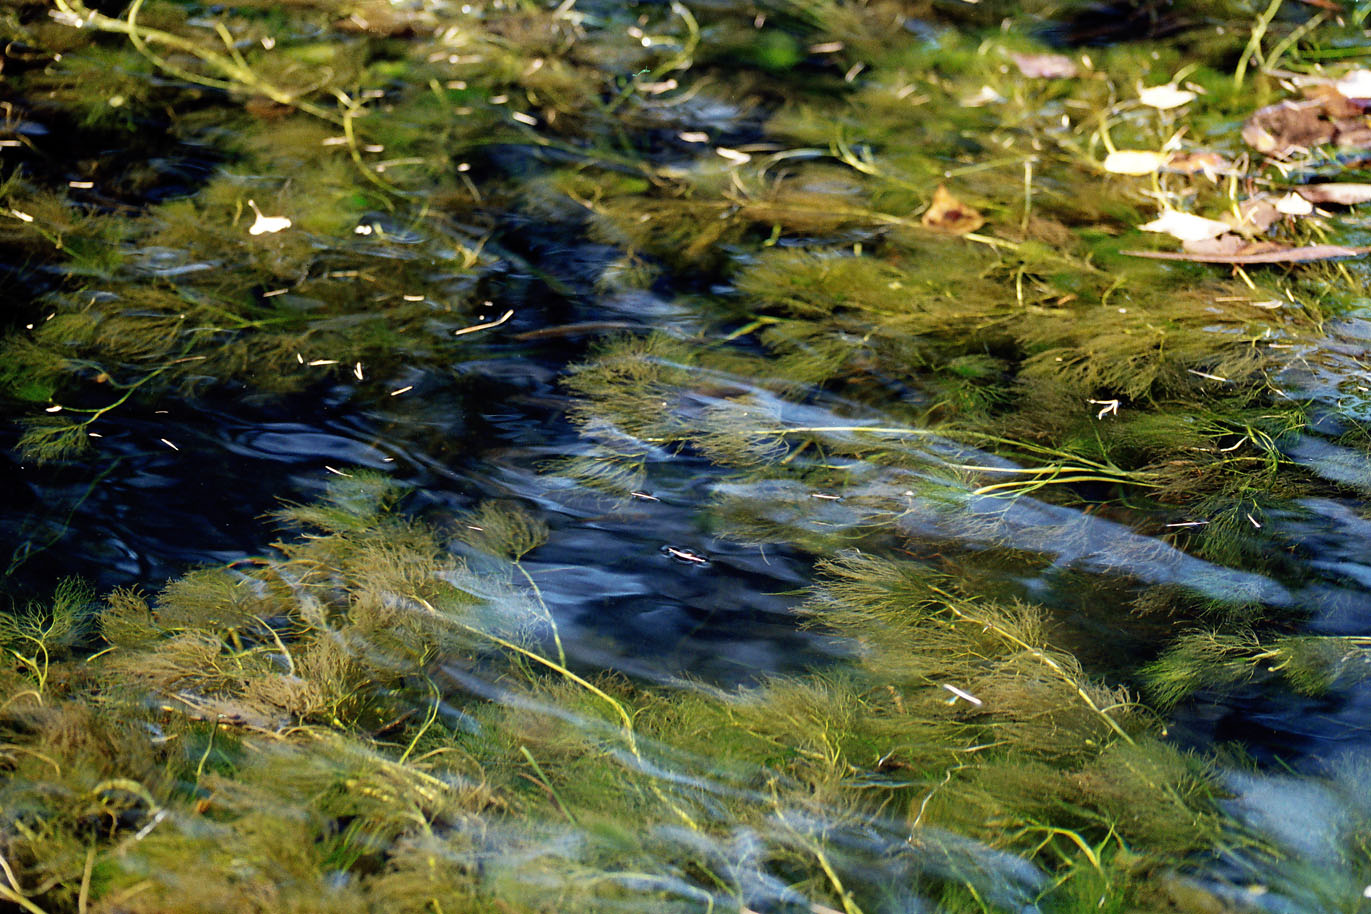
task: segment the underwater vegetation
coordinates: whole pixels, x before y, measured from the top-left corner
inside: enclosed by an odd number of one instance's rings
[[[337,482],[325,503],[282,510],[279,521],[302,530],[261,558],[176,579],[155,595],[123,589],[101,601],[68,584],[46,605],[20,610],[0,635],[12,665],[3,713],[5,897],[31,910],[309,910],[603,910],[607,907],[892,910],[936,899],[951,910],[1042,904],[1073,911],[1076,897],[1165,897],[1139,878],[1226,838],[1212,767],[1159,741],[1159,726],[1120,689],[1093,681],[1051,642],[1039,607],[967,595],[927,564],[846,554],[825,566],[804,616],[855,640],[851,667],[768,681],[731,695],[700,684],[645,690],[619,677],[577,673],[555,658],[555,627],[514,568],[535,533],[526,516],[485,506],[464,560],[441,533],[394,510],[395,489],[376,476]]]
[[[1371,666],[1365,500],[1371,485],[1364,351],[1371,87],[1366,10],[1343,3],[1222,0],[1187,5],[803,0],[651,4],[506,2],[99,3],[34,0],[0,8],[0,286],[5,293],[0,385],[16,491],[43,505],[0,518],[13,543],[0,614],[0,900],[29,914],[196,911],[603,912],[1362,911],[1371,888],[1371,815],[1355,716]],[[828,645],[826,659],[798,672],[756,668],[740,683],[598,665],[551,588],[568,570],[594,589],[609,576],[540,561],[564,536],[650,516],[686,466],[699,468],[687,538],[803,563],[790,620]],[[108,519],[80,526],[110,480],[190,479],[226,479],[243,456],[208,426],[221,405],[338,414],[356,446],[281,475],[270,546],[153,581],[132,572],[111,591],[34,571],[73,562]],[[668,542],[656,559],[714,574],[706,552]],[[1249,713],[1277,736],[1228,723]]]

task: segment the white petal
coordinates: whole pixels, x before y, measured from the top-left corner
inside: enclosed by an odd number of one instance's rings
[[[265,216],[251,199],[246,202],[256,216],[254,223],[249,228],[249,234],[254,235],[271,234],[279,232],[291,226],[292,222],[289,218],[281,216]]]
[[[1114,174],[1137,175],[1150,174],[1158,170],[1165,164],[1169,157],[1154,152],[1131,150],[1120,150],[1109,153],[1103,164],[1105,170]]]
[[[1350,99],[1366,99],[1371,98],[1371,70],[1360,69],[1349,72],[1335,82],[1334,86],[1340,94]]]
[[[1139,227],[1145,231],[1164,233],[1183,241],[1198,241],[1214,238],[1230,230],[1228,223],[1167,209],[1158,219]]]
[[[1313,212],[1313,204],[1296,193],[1288,193],[1274,204],[1277,211],[1285,215],[1298,216],[1308,215]]]
[[[1173,83],[1143,88],[1139,87],[1139,99],[1144,105],[1161,110],[1175,108],[1185,104],[1196,98],[1196,94],[1191,91],[1180,89]]]
[[[256,235],[276,233],[290,227],[293,222],[287,217],[268,217],[260,214],[248,231],[252,235]]]

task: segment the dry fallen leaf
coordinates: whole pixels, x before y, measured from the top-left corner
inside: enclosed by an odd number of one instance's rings
[[[1249,118],[1242,129],[1242,138],[1258,152],[1277,157],[1287,156],[1301,149],[1307,149],[1332,142],[1338,131],[1330,121],[1324,119],[1322,101],[1312,100],[1301,102],[1285,102],[1260,109]]]
[[[1063,55],[1051,54],[1021,54],[1015,53],[1010,56],[1022,74],[1029,78],[1072,78],[1078,74],[1076,63],[1070,58]]]
[[[1103,164],[1103,168],[1109,173],[1129,175],[1143,175],[1150,174],[1160,169],[1167,161],[1167,157],[1159,153],[1135,150],[1117,150],[1109,153]]]
[[[1326,83],[1317,83],[1303,87],[1303,91],[1307,99],[1316,100],[1321,103],[1324,115],[1332,119],[1359,117],[1363,106],[1356,101],[1344,96],[1334,85]]]
[[[1272,248],[1269,243],[1259,243],[1241,248],[1235,253],[1219,253],[1213,254],[1182,252],[1138,251],[1121,251],[1126,255],[1152,259],[1240,265],[1250,265],[1307,262],[1361,256],[1371,252],[1371,247],[1352,248],[1335,245],[1321,245]]]
[[[1199,241],[1214,238],[1231,231],[1228,223],[1168,209],[1157,219],[1139,227],[1144,231],[1164,233],[1183,241]]]
[[[979,212],[963,203],[951,194],[942,184],[935,191],[930,205],[920,219],[924,226],[940,231],[958,235],[963,235],[974,231],[984,225],[985,219]]]
[[[1219,176],[1231,173],[1233,164],[1216,152],[1196,152],[1194,153],[1179,153],[1171,156],[1165,166],[1168,171],[1191,175],[1201,173],[1212,181]]]
[[[1182,246],[1185,252],[1198,255],[1217,255],[1228,256],[1245,253],[1253,253],[1247,249],[1255,246],[1251,243],[1247,242],[1239,236],[1231,233],[1227,233],[1217,237],[1195,241],[1184,242]]]
[[[1349,183],[1325,183],[1306,185],[1295,189],[1296,193],[1311,203],[1320,204],[1354,205],[1371,201],[1371,184]]]

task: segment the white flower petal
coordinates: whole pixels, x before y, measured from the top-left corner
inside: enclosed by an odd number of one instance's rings
[[[248,230],[250,235],[274,234],[290,227],[293,223],[289,218],[281,216],[266,216],[262,213],[253,200],[247,200],[248,204],[257,217]]]
[[[293,222],[287,217],[270,217],[259,215],[249,230],[250,235],[256,235],[277,233],[291,226]]]
[[[1169,157],[1154,152],[1133,150],[1118,150],[1108,154],[1103,164],[1104,169],[1111,173],[1129,175],[1146,175],[1157,171],[1166,163]]]
[[[1149,87],[1139,87],[1139,99],[1144,105],[1161,110],[1171,109],[1184,105],[1196,98],[1196,94],[1192,91],[1180,89],[1173,83]]]
[[[1359,69],[1348,72],[1334,83],[1334,88],[1345,97],[1351,99],[1371,99],[1371,70]]]
[[[1230,226],[1226,223],[1168,209],[1155,221],[1140,226],[1141,230],[1168,234],[1182,241],[1201,241],[1216,237],[1230,230]]]
[[[1294,216],[1305,216],[1313,212],[1313,204],[1299,195],[1293,192],[1285,195],[1274,204],[1276,210],[1282,214]]]

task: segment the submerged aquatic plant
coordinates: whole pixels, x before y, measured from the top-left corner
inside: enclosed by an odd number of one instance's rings
[[[384,902],[405,911],[428,908],[601,910],[617,903],[695,911],[716,904],[836,905],[856,913],[966,892],[997,909],[1061,895],[1088,871],[1122,881],[1146,872],[1137,855],[1152,853],[1158,867],[1216,842],[1221,822],[1208,769],[1159,742],[1123,692],[1097,685],[1048,641],[1038,609],[957,595],[928,567],[852,555],[829,567],[805,613],[816,623],[848,635],[858,651],[854,667],[767,682],[732,694],[698,686],[651,687],[575,671],[539,648],[533,586],[513,594],[495,572],[477,572],[441,545],[434,531],[388,508],[396,493],[376,477],[339,481],[326,501],[282,513],[314,530],[249,563],[191,573],[150,598],[134,590],[113,592],[95,621],[106,646],[86,661],[57,653],[53,625],[51,669],[22,662],[4,675],[34,687],[12,691],[3,709],[3,845],[12,896],[39,910],[65,909],[77,895],[94,910],[193,910],[213,897],[250,910],[262,904],[329,910]],[[487,504],[479,515],[488,553],[542,539],[526,515]],[[77,591],[68,589],[46,618],[67,617]],[[1110,863],[1126,851],[1132,877]],[[17,622],[6,644],[25,640]]]
[[[1166,653],[1143,669],[1153,701],[1163,707],[1172,707],[1199,689],[1212,690],[1234,689],[1279,674],[1298,692],[1311,695],[1322,694],[1340,682],[1345,683],[1371,676],[1371,640],[1365,637],[1299,634],[1261,638],[1254,633],[1193,632],[1179,639]]]
[[[23,426],[23,458],[81,466],[121,416],[218,393],[265,403],[301,391],[367,416],[376,438],[446,470],[466,426],[428,411],[488,416],[491,364],[532,354],[562,376],[535,397],[565,409],[583,439],[546,474],[569,486],[634,499],[684,454],[720,468],[701,522],[724,539],[794,546],[819,569],[800,615],[840,646],[831,665],[730,690],[698,682],[647,684],[580,662],[530,560],[552,535],[544,518],[502,490],[434,525],[409,515],[388,478],[346,466],[324,500],[282,508],[276,519],[296,531],[259,556],[109,593],[100,609],[74,584],[0,618],[0,898],[27,911],[601,911],[1192,910],[1227,897],[1202,883],[1180,890],[1187,869],[1272,866],[1274,886],[1299,898],[1317,864],[1255,834],[1261,817],[1223,802],[1232,785],[1212,760],[1168,744],[1160,714],[1189,698],[1269,684],[1278,672],[1299,692],[1343,688],[1363,671],[1366,639],[1292,632],[1301,572],[1272,548],[1296,498],[1345,499],[1366,485],[1350,456],[1333,472],[1300,455],[1300,441],[1335,434],[1348,455],[1365,458],[1368,443],[1287,382],[1318,356],[1329,316],[1359,305],[1362,266],[1289,262],[1295,251],[1357,251],[1358,221],[1248,192],[1341,166],[1287,141],[1299,125],[1355,140],[1338,81],[1324,83],[1313,122],[1253,116],[1254,157],[1233,129],[1265,94],[1290,91],[1278,63],[1315,75],[1320,49],[1363,37],[1324,13],[1216,0],[1177,47],[1127,44],[1055,55],[971,6],[917,21],[903,4],[789,0],[756,5],[341,4],[213,9],[139,0],[123,11],[62,1],[4,11],[7,155],[0,246],[34,269],[0,346],[0,391]],[[152,133],[188,165],[111,166],[41,154],[46,132]],[[1132,258],[1158,208],[1205,218],[1219,248],[1176,253],[1232,266]],[[1337,833],[1339,902],[1366,857],[1355,825]],[[571,366],[548,342],[606,334]]]

